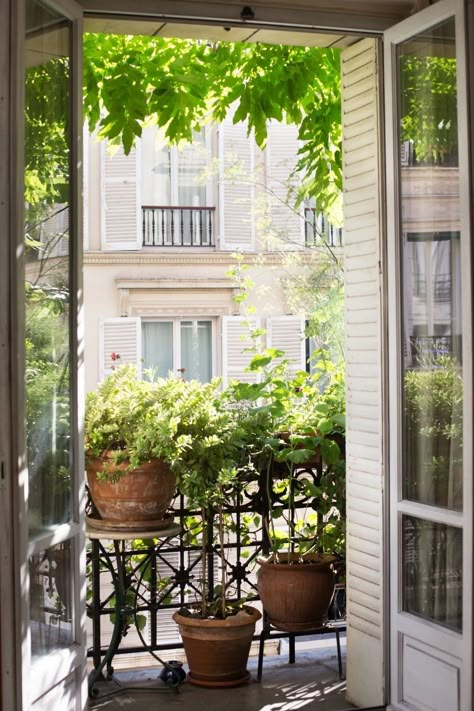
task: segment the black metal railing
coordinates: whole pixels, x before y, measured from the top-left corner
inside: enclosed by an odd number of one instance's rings
[[[215,228],[214,223],[215,207],[159,206],[142,206],[142,215],[143,247],[215,247]]]
[[[201,586],[202,550],[201,512],[188,510],[184,496],[178,495],[171,512],[180,529],[179,533],[163,540],[122,541],[120,546],[108,547],[106,552],[101,541],[93,540],[88,555],[89,579],[92,584],[88,613],[92,623],[93,643],[88,652],[97,667],[107,648],[103,646],[108,633],[103,627],[103,622],[115,612],[116,594],[110,585],[111,577],[119,556],[125,562],[127,584],[133,594],[130,602],[130,634],[119,640],[112,653],[134,653],[143,651],[143,643],[135,638],[132,632],[138,615],[148,620],[143,630],[147,648],[156,651],[182,647],[177,631],[166,633],[167,628],[175,627],[170,615],[182,606],[199,599]],[[228,535],[223,559],[216,543],[217,516],[208,529],[208,539],[206,543],[207,569],[210,597],[220,578],[220,571],[225,567],[228,598],[235,600],[258,600],[256,575],[258,556],[269,552],[269,496],[273,510],[285,504],[286,488],[280,486],[281,478],[276,468],[269,484],[267,471],[234,484],[225,513]],[[294,517],[315,508],[314,486],[321,487],[322,477],[335,475],[320,462],[312,465],[299,465],[294,474]],[[338,506],[341,516],[345,516],[344,504],[334,499],[333,504]]]
[[[307,207],[305,210],[305,244],[307,247],[320,246],[325,243],[332,247],[340,247],[343,243],[343,232],[342,228],[336,227],[329,222],[327,217],[316,209]]]

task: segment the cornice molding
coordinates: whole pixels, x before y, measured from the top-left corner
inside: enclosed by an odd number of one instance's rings
[[[191,254],[162,254],[135,252],[122,252],[85,251],[83,260],[84,266],[93,265],[128,265],[135,266],[139,265],[148,266],[152,265],[221,266],[229,267],[236,263],[230,253],[224,253],[200,254],[195,252]],[[244,262],[253,266],[280,266],[285,264],[290,253],[247,253],[243,255]],[[309,264],[318,256],[312,251],[296,252],[297,257],[301,264]]]

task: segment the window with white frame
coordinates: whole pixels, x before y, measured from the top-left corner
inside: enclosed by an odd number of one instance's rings
[[[198,207],[203,207],[210,204],[210,183],[208,178],[209,158],[206,131],[193,132],[193,140],[182,147],[166,145],[160,138],[160,134],[156,127],[148,127],[143,130],[142,139],[142,197],[144,205]]]
[[[213,353],[214,325],[212,320],[190,319],[172,319],[164,320],[142,321],[141,327],[142,341],[142,354],[143,370],[152,369],[156,376],[166,377],[170,371],[176,374],[181,373],[186,380],[194,379],[203,382],[209,382],[213,375]]]
[[[209,142],[207,133],[204,129],[193,133],[193,141],[182,146],[168,146],[160,138],[161,134],[156,127],[148,127],[143,131],[141,168],[142,174],[142,194],[143,246],[180,246],[184,247],[193,246],[209,247],[214,245],[214,236],[212,189],[209,166],[210,162]]]

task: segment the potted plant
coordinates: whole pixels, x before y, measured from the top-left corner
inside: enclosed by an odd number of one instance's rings
[[[287,363],[282,352],[268,349],[254,356],[250,370],[261,370],[259,383],[240,383],[234,386],[234,396],[237,401],[254,401],[259,410],[266,409],[270,417],[272,434],[263,440],[258,468],[264,471],[268,510],[267,525],[268,557],[259,559],[258,592],[269,621],[276,628],[288,631],[315,629],[324,625],[334,588],[336,563],[340,576],[344,554],[345,502],[344,455],[344,382],[342,374],[332,370],[331,364],[321,356],[318,369],[312,378],[304,371],[289,377]],[[303,506],[303,515],[297,515]]]
[[[246,682],[249,677],[246,667],[256,623],[262,615],[258,610],[239,601],[229,602],[225,564],[221,568],[220,583],[214,591],[210,589],[208,578],[208,547],[210,543],[210,530],[216,530],[217,546],[223,561],[227,521],[223,509],[229,495],[233,490],[241,468],[245,465],[249,448],[262,419],[258,414],[249,418],[246,409],[229,407],[226,397],[216,391],[214,399],[206,398],[196,404],[196,426],[188,446],[174,464],[182,493],[186,496],[189,505],[200,509],[202,519],[201,544],[201,599],[197,605],[180,609],[173,616],[179,627],[190,669],[189,678],[195,684],[210,687],[232,687]]]
[[[202,427],[205,432],[206,422],[197,404],[214,398],[215,384],[202,385],[175,377],[153,379],[151,372],[145,380],[138,379],[136,369],[129,364],[119,367],[101,383],[97,390],[88,394],[86,399],[85,436],[86,470],[92,499],[103,519],[117,525],[121,521],[131,529],[134,523],[157,527],[167,524],[167,520],[163,518],[175,493],[180,459],[189,457],[194,434]]]

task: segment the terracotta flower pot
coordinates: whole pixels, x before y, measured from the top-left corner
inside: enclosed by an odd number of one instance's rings
[[[261,613],[256,609],[249,606],[235,614],[224,619],[203,619],[188,617],[176,612],[172,617],[178,624],[190,670],[188,677],[190,681],[198,685],[209,687],[231,687],[239,685],[248,680],[249,674],[246,669],[251,643],[255,630],[256,623],[261,617]]]
[[[155,523],[163,519],[175,492],[176,486],[175,476],[166,463],[158,459],[143,464],[131,472],[127,471],[127,461],[115,467],[121,472],[117,481],[113,482],[101,479],[97,474],[110,468],[110,460],[106,457],[88,458],[87,467],[87,476],[91,497],[101,517],[106,520],[121,522],[134,521],[149,521]]]
[[[331,565],[336,560],[335,556],[324,554],[305,556],[305,562],[298,562],[298,556],[285,553],[278,555],[279,562],[274,562],[273,558],[259,560],[260,568],[258,572],[258,591],[264,609],[273,627],[285,631],[293,631],[317,629],[323,626],[327,620],[327,613],[333,592],[335,580]]]

